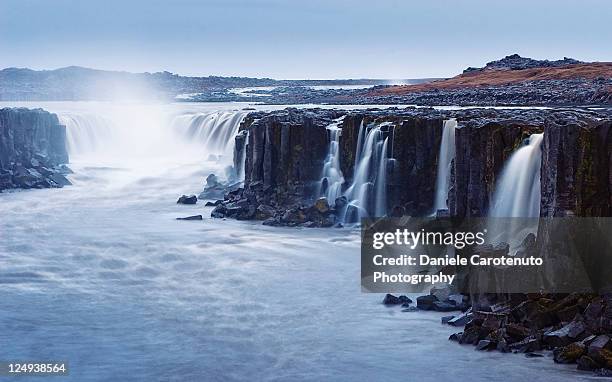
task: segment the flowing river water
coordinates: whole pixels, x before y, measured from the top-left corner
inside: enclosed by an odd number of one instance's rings
[[[73,187],[0,193],[0,360],[68,360],[71,374],[61,381],[221,381],[244,380],[286,381],[463,380],[572,381],[595,378],[553,363],[551,357],[537,358],[480,351],[448,341],[448,336],[459,329],[440,325],[441,312],[402,312],[399,307],[388,308],[381,305],[382,295],[360,293],[359,231],[345,229],[273,228],[250,222],[210,219],[211,207],[176,205],[179,194],[199,192],[208,173],[221,173],[228,162],[218,158],[224,149],[209,155],[216,148],[177,139],[168,120],[193,113],[239,110],[245,105],[225,104],[135,105],[121,106],[80,103],[26,104],[39,106],[65,117],[84,114],[111,119],[121,133],[96,146],[96,150],[71,157]],[[202,213],[204,221],[178,221],[174,218]]]

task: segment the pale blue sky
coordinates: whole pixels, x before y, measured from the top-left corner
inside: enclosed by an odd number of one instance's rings
[[[612,61],[612,29],[610,25],[612,0],[518,0],[506,1],[484,0],[429,0],[425,1],[395,0],[209,0],[162,0],[0,0],[0,67],[16,66],[46,69],[72,65],[137,72],[166,70],[185,75],[238,75],[281,78],[404,78],[450,76],[469,66],[476,66],[511,53],[535,57],[556,59],[569,56],[584,60]]]

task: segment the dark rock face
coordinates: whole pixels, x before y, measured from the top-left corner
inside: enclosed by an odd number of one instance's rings
[[[612,123],[611,119],[600,121],[573,113],[566,112],[555,114],[545,121],[545,131],[542,150],[543,149],[541,178],[542,186],[541,216],[564,216],[568,214],[580,216],[612,216],[612,173],[610,172],[612,147]]]
[[[197,203],[197,199],[196,195],[183,195],[177,200],[177,204],[191,204],[189,205],[195,204]]]
[[[272,225],[333,226],[349,201],[343,198],[328,202],[329,210],[314,207],[321,185],[322,166],[329,146],[327,126],[336,118],[343,116],[339,141],[340,167],[345,180],[343,191],[350,185],[354,177],[356,154],[360,130],[378,126],[389,141],[389,161],[387,167],[387,214],[394,216],[423,216],[432,214],[434,201],[443,121],[452,118],[457,119],[455,157],[451,167],[451,182],[448,194],[448,211],[440,210],[439,215],[457,217],[486,216],[500,175],[510,156],[534,133],[543,133],[541,177],[541,216],[556,216],[572,214],[583,216],[609,216],[612,212],[610,162],[611,148],[610,129],[612,118],[607,111],[598,112],[583,110],[515,110],[471,109],[448,111],[423,108],[389,109],[372,109],[354,112],[316,109],[250,113],[242,123],[242,132],[236,137],[237,151],[245,153],[234,157],[238,169],[244,156],[244,188],[227,193],[223,205],[215,210],[215,215],[260,220]]]
[[[331,208],[322,208],[322,200],[315,206],[323,164],[327,151],[329,140],[326,127],[341,113],[331,110],[321,110],[299,111],[292,108],[281,111],[269,113],[252,113],[247,116],[241,128],[249,133],[240,133],[236,144],[243,144],[242,139],[246,141],[244,169],[245,174],[244,187],[227,194],[223,203],[214,209],[213,217],[232,217],[240,219],[258,219],[269,225],[277,225],[332,226],[335,222],[335,210]]]
[[[69,161],[65,143],[66,139],[65,126],[61,125],[56,115],[39,109],[32,110],[23,108],[5,108],[0,110],[0,191],[12,188],[37,188],[60,187],[71,184],[63,175],[69,171],[61,166]]]
[[[487,118],[478,118],[466,121],[459,120],[455,135],[456,143],[456,151],[452,176],[452,183],[449,198],[449,211],[452,216],[486,216],[495,185],[506,161],[523,140],[533,133],[541,132],[541,117],[536,116],[528,120],[498,120]]]

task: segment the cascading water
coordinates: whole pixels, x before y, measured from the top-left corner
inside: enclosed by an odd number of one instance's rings
[[[82,155],[100,150],[112,140],[113,130],[113,122],[103,116],[92,114],[79,114],[72,113],[68,114],[60,114],[58,117],[61,123],[66,126],[66,140],[67,150],[70,156]]]
[[[320,193],[319,191],[320,196],[325,196],[330,203],[333,203],[337,198],[341,196],[342,191],[342,187],[345,181],[340,166],[339,143],[341,132],[340,125],[345,116],[337,119],[327,127],[329,134],[329,145],[327,157],[324,163],[323,172],[321,180]]]
[[[533,134],[528,138],[528,143],[515,152],[510,158],[508,163],[503,171],[499,182],[497,182],[496,189],[493,199],[492,209],[489,214],[492,217],[538,217],[540,208],[540,177],[541,155],[541,145],[543,138],[543,134]]]
[[[436,192],[434,204],[434,213],[439,210],[446,209],[448,208],[447,203],[448,192],[450,185],[451,164],[455,156],[455,131],[457,124],[456,119],[444,120],[442,138],[440,148],[438,163],[436,187]]]
[[[372,214],[377,217],[384,216],[387,210],[386,201],[386,177],[388,157],[388,137],[383,133],[383,129],[388,128],[391,124],[383,123],[378,125],[368,126],[360,125],[353,182],[344,194],[349,203],[345,211],[344,222],[355,222]]]
[[[227,155],[232,153],[234,145],[234,138],[238,131],[240,123],[248,112],[228,111],[216,111],[212,112],[178,115],[172,122],[172,129],[176,131],[188,140],[202,144],[206,147],[208,153],[214,155]]]

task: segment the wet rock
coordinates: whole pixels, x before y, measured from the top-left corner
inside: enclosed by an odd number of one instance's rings
[[[303,210],[299,208],[293,208],[288,210],[283,214],[281,218],[281,222],[286,223],[300,224],[305,222],[306,220],[306,216]]]
[[[441,312],[448,312],[455,311],[459,310],[457,306],[446,302],[438,301],[434,301],[433,304],[433,310]]]
[[[583,344],[575,342],[577,343],[572,343],[566,346],[561,347],[553,349],[553,358],[556,363],[561,363],[565,364],[570,363],[575,363],[585,352],[585,347]]]
[[[599,364],[589,356],[583,355],[577,361],[577,368],[578,370],[587,371],[594,371],[601,368],[601,365]]]
[[[480,340],[476,346],[476,350],[482,351],[491,350],[495,349],[497,344],[495,342],[488,340]]]
[[[262,224],[268,226],[278,226],[282,225],[280,219],[280,218],[271,217],[263,221]]]
[[[216,218],[222,218],[226,217],[227,213],[227,209],[225,205],[221,204],[220,204],[216,206],[211,213],[211,217]]]
[[[185,204],[192,205],[197,203],[197,199],[196,195],[183,195],[177,200],[177,204]]]
[[[397,297],[391,294],[386,294],[384,298],[382,303],[385,305],[398,305],[409,304],[413,301],[411,299],[404,295],[399,295],[401,296]]]
[[[544,357],[544,355],[540,353],[534,352],[528,352],[524,355],[528,358],[540,358]]]
[[[581,321],[573,321],[563,327],[562,328],[544,335],[543,339],[545,343],[554,347],[558,347],[567,345],[577,339],[581,339],[581,335],[585,332],[586,329],[584,323]]]
[[[541,350],[542,348],[540,341],[536,338],[532,336],[526,338],[521,341],[516,342],[509,345],[510,350],[517,352],[522,353],[537,351]]]
[[[406,308],[402,309],[402,312],[414,312],[418,311],[418,308],[417,308],[413,306],[409,306]]]
[[[183,217],[179,217],[175,219],[178,220],[189,220],[187,221],[196,220],[203,220],[203,219],[202,215],[192,215],[194,216]]]
[[[18,188],[55,188],[70,185],[69,181],[63,176],[64,170],[69,171],[68,167],[59,167],[68,162],[68,155],[66,149],[66,133],[65,126],[61,125],[56,115],[39,109],[13,108],[1,108],[0,113],[0,192],[5,189]]]
[[[433,310],[435,309],[434,302],[438,301],[438,299],[433,295],[424,295],[426,296],[421,296],[417,297],[416,301],[417,303],[417,308],[423,310]]]
[[[470,328],[466,328],[464,332],[463,331],[460,340],[459,338],[459,343],[464,344],[468,344],[477,345],[480,340],[482,335],[478,327],[468,327]]]
[[[605,349],[589,349],[588,354],[586,354],[603,367],[610,369],[612,369],[612,351]]]
[[[276,210],[272,207],[271,206],[262,204],[257,207],[255,215],[255,219],[260,220],[264,220],[264,221],[275,216]]]
[[[456,317],[454,316],[450,315],[452,316],[445,316],[441,317],[441,323],[444,324],[448,324],[448,322],[454,318]]]
[[[449,340],[457,342],[461,342],[460,341],[463,335],[463,333],[461,332],[457,333],[454,333],[450,335]]]
[[[471,312],[467,312],[460,315],[454,317],[448,321],[448,324],[454,326],[465,326],[472,318],[473,317]]]
[[[60,188],[65,186],[72,185],[72,183],[63,175],[59,173],[53,173],[49,175],[49,179],[53,181]]]
[[[222,183],[218,177],[214,174],[209,174],[206,179],[206,183],[202,192],[198,196],[199,199],[223,199],[225,193],[237,187],[237,185],[230,185],[226,183]]]
[[[223,202],[222,200],[218,200],[214,202],[208,201],[205,204],[206,207],[213,207],[217,206]]]
[[[314,207],[319,213],[324,214],[328,213],[330,209],[330,207],[328,203],[327,198],[323,197],[317,199],[314,204]]]
[[[336,210],[340,210],[344,208],[348,203],[346,196],[341,196],[337,198],[336,198],[334,202],[334,207]]]

